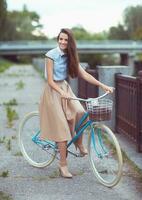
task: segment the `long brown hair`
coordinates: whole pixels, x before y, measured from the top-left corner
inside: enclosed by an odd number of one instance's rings
[[[65,28],[61,29],[61,30],[57,38],[58,41],[59,39],[59,37],[61,33],[64,33],[68,35],[68,44],[67,48],[68,62],[68,72],[71,77],[74,78],[78,76],[79,66],[79,58],[78,56],[76,44],[74,36],[71,30],[66,28]]]

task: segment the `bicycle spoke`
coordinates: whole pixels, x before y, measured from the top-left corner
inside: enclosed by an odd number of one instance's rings
[[[29,114],[22,120],[21,125],[19,131],[19,138],[21,150],[26,160],[32,165],[38,167],[42,167],[46,166],[52,162],[54,158],[56,153],[54,148],[51,148],[44,150],[43,146],[48,144],[46,143],[48,142],[39,140],[40,130],[39,117],[38,113],[34,112]]]
[[[100,127],[95,126],[94,128],[94,136],[92,136],[93,132],[89,133],[92,135],[89,138],[89,144],[88,142],[89,148],[89,154],[91,165],[93,169],[93,171],[98,180],[103,184],[109,187],[111,187],[117,184],[120,179],[122,170],[122,157],[120,148],[116,139],[114,135],[109,128],[103,125],[98,126]],[[94,143],[93,138],[95,138],[95,149],[94,147]]]

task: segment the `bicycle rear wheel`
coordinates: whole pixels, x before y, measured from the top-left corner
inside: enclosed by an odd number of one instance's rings
[[[54,143],[50,141],[50,142],[53,146],[53,148],[50,147],[52,146],[47,145],[43,145],[39,143],[34,142],[36,137],[37,138],[40,134],[40,126],[39,115],[38,111],[33,111],[35,112],[28,113],[23,119],[20,124],[19,131],[19,143],[21,151],[24,157],[28,162],[31,165],[39,168],[47,166],[51,164],[55,158],[56,154],[55,148],[55,143]]]
[[[112,187],[116,185],[120,180],[122,173],[122,169],[123,163],[121,150],[118,142],[114,134],[113,133],[107,126],[99,124],[94,125],[93,123],[92,127],[91,132],[89,135],[88,145],[89,155],[90,162],[94,173],[99,182],[108,187]]]

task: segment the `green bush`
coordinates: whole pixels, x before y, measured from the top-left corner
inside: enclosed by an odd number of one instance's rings
[[[9,61],[2,58],[0,58],[0,73],[2,73],[9,68],[12,64],[13,63]]]

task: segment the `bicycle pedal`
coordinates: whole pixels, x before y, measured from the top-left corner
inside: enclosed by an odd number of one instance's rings
[[[49,144],[45,144],[47,145],[43,145],[42,148],[42,149],[47,150],[49,150],[51,148]]]
[[[76,157],[83,157],[85,156],[79,153],[78,154],[77,152]]]
[[[59,149],[57,148],[55,148],[56,153],[59,153]]]
[[[104,157],[108,158],[109,156],[109,154],[107,153],[103,155],[105,156]]]
[[[102,159],[103,158],[102,154],[98,154],[98,158]]]

